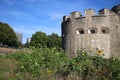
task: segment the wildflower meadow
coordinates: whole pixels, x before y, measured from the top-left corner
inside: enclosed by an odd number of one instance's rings
[[[29,48],[29,50],[25,51],[25,50],[5,55],[6,54],[0,54],[0,80],[120,80],[120,58],[114,57],[109,58],[107,59],[102,57],[103,53],[102,50],[99,50],[95,53],[98,55],[93,56],[89,56],[88,53],[90,53],[89,51],[84,49],[79,51],[78,50],[77,56],[69,57],[67,56],[69,55],[62,50],[58,50],[55,48],[49,49],[51,48],[37,48],[31,47],[33,48]]]

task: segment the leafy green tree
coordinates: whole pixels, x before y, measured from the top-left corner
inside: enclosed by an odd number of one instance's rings
[[[61,37],[57,35],[59,34],[57,34],[53,33],[50,35],[48,35],[48,38],[47,47],[51,48],[55,47],[56,48],[60,48],[61,46]]]
[[[4,45],[13,46],[17,46],[18,42],[17,40],[18,40],[14,31],[7,23],[4,23],[0,22],[0,43],[2,43]]]
[[[46,47],[47,43],[47,35],[45,33],[41,32],[35,32],[37,33],[33,34],[30,42],[30,46],[41,47]]]

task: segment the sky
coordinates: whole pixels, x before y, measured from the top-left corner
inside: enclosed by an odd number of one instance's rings
[[[101,9],[106,8],[110,9],[115,5],[120,4],[120,0],[0,0],[0,22],[6,23],[10,25],[14,30],[15,32],[22,33],[23,35],[23,43],[26,43],[26,39],[31,37],[33,36],[31,35],[36,33],[34,32],[41,31],[47,34],[48,35],[53,34],[51,33],[56,33],[61,36],[61,25],[62,17],[65,15],[69,15],[71,12],[76,11],[82,12],[83,16],[84,14],[84,10],[90,8],[91,8],[95,9],[96,13]]]

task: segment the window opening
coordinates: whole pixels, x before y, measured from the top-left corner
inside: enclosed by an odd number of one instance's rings
[[[93,34],[97,33],[97,28],[93,27],[89,29],[88,28],[88,33]]]
[[[91,34],[95,34],[96,33],[95,30],[90,30]]]
[[[102,30],[102,34],[103,32],[105,35],[106,31],[107,30]]]
[[[102,34],[109,34],[110,32],[109,28],[102,28],[101,31]]]
[[[84,34],[84,31],[82,30],[78,32],[81,34]]]
[[[84,30],[82,29],[78,30],[76,30],[76,34],[84,34]]]

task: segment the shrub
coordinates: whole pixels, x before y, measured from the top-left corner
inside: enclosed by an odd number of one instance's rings
[[[26,73],[30,75],[33,80],[33,78],[35,79],[39,78],[44,75],[43,74],[47,73],[45,74],[50,74],[52,75],[56,73],[58,68],[59,67],[64,65],[66,61],[64,61],[68,58],[67,57],[63,51],[59,51],[59,53],[54,47],[53,49],[45,48],[33,48],[32,46],[31,51],[28,52],[22,51],[11,54],[6,57],[9,59],[15,60],[18,62],[16,63],[17,69],[16,68],[15,73],[20,75],[22,74],[26,74]]]
[[[59,51],[55,48],[49,49],[51,48],[36,48],[32,47],[27,51],[21,51],[17,52],[7,55],[0,55],[0,79],[2,80],[7,79],[12,80],[16,79],[21,80],[59,80],[65,80],[63,79],[70,80],[120,80],[120,59],[118,58],[113,57],[108,59],[103,58],[100,56],[99,55],[91,56],[88,55],[89,52],[88,51],[83,49],[83,50],[78,51],[77,56],[76,56],[69,58],[67,56],[63,51]]]

